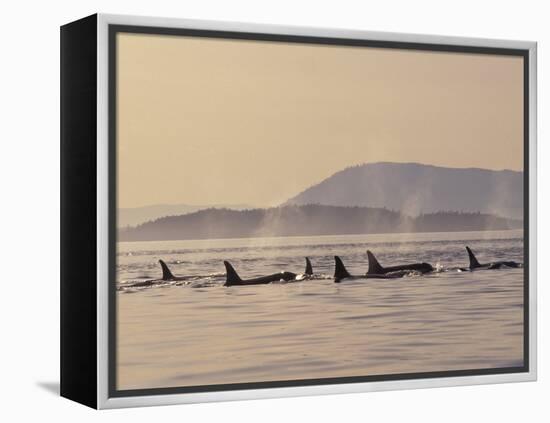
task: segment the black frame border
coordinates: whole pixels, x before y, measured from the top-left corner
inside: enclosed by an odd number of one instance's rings
[[[64,25],[60,29],[60,305],[60,395],[64,397],[93,408],[97,408],[97,360],[98,356],[97,345],[97,176],[97,34],[98,20],[97,15],[92,15]]]
[[[530,255],[529,218],[529,116],[529,92],[530,66],[528,49],[473,46],[413,42],[391,41],[263,33],[166,27],[108,24],[108,97],[109,207],[109,235],[108,328],[108,394],[109,398],[161,395],[293,387],[407,380],[521,373],[528,373],[530,368],[529,357],[529,259]],[[117,52],[116,37],[118,33],[124,33],[240,40],[267,42],[309,44],[425,51],[493,55],[518,56],[523,58],[524,153],[524,229],[524,285],[523,366],[513,367],[413,373],[274,381],[141,389],[117,390],[116,385],[117,357],[116,352],[117,341],[116,266],[116,212],[117,187],[116,178],[116,114],[117,100],[116,96]]]

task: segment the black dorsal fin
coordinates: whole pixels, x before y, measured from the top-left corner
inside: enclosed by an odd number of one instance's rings
[[[305,257],[306,263],[305,274],[308,275],[313,275],[313,271],[311,263],[308,257]]]
[[[351,276],[345,267],[342,261],[339,256],[334,256],[335,262],[335,268],[334,277],[335,281],[340,281],[340,280]]]
[[[173,280],[174,279],[174,275],[172,274],[170,270],[166,264],[163,260],[159,260],[162,270],[162,280],[167,281]]]
[[[224,261],[224,264],[226,268],[226,286],[230,286],[233,285],[238,284],[243,281],[242,280],[237,273],[233,267],[228,261]]]
[[[384,274],[384,269],[380,264],[374,255],[370,250],[367,250],[368,264],[368,270],[367,274]]]
[[[470,269],[475,268],[480,266],[480,264],[472,251],[467,245],[466,248],[466,249],[468,253],[470,265]]]

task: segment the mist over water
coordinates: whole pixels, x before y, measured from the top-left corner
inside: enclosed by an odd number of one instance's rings
[[[469,266],[464,245],[472,247],[480,262],[507,260],[523,261],[523,231],[518,231],[358,235],[119,243],[117,256],[118,362],[118,389],[128,389],[267,381],[519,366],[523,365],[523,269],[461,272],[455,268]],[[433,274],[390,280],[359,280],[333,283],[334,255],[340,255],[351,274],[364,274],[367,270],[366,248],[372,250],[383,265],[424,261],[442,270]],[[267,285],[224,287],[225,278],[223,260],[229,260],[243,279],[284,271],[303,273],[306,255],[310,258],[318,279],[293,283],[275,283]],[[158,259],[164,259],[176,276],[192,276],[187,281],[164,283],[144,288],[130,287],[137,281],[161,277]]]

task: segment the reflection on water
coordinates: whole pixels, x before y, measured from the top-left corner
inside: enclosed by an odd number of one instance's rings
[[[443,271],[448,268],[468,265],[464,244],[471,245],[481,262],[502,259],[523,262],[523,235],[521,231],[492,232],[332,236],[312,237],[122,243],[118,245],[118,278],[120,290],[117,295],[118,315],[118,389],[132,389],[400,373],[518,366],[523,365],[523,268],[472,272]],[[333,272],[333,255],[341,255],[352,275],[367,271],[366,248],[372,249],[383,265],[401,262],[426,261],[444,270],[433,274],[393,280],[356,280],[335,284],[330,278]],[[223,259],[229,259],[242,276],[248,278],[284,270],[302,273],[305,255],[310,256],[318,280],[253,286],[224,287]],[[160,277],[159,257],[167,262],[175,275],[198,275],[185,282],[142,288],[123,288],[137,280]]]

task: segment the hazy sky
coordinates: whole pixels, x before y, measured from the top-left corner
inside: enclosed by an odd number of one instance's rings
[[[446,166],[523,170],[523,65],[520,57],[427,52],[351,47],[342,47],[133,34],[118,34],[118,204],[121,208],[163,203],[276,205],[347,166],[377,161],[414,162]]]

